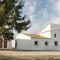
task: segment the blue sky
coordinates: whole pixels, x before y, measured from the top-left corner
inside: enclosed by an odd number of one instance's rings
[[[23,13],[27,14],[28,17],[30,17],[32,25],[30,29],[29,28],[27,32],[32,33],[38,33],[46,26],[51,23],[53,23],[60,24],[60,0],[23,0],[25,1],[25,5],[24,12]]]

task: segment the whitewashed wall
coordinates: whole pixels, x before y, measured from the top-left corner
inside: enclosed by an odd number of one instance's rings
[[[53,24],[52,23],[51,28],[53,31],[51,31],[51,45],[53,50],[60,50],[60,25]],[[56,47],[54,43],[56,40],[58,43],[58,45]],[[54,34],[56,34],[56,37],[54,37]]]
[[[12,48],[15,48],[15,40],[10,41],[12,42]]]
[[[17,49],[26,50],[50,50],[51,49],[50,44],[51,46],[50,41],[50,39],[34,39],[30,40],[17,40]],[[45,45],[45,41],[49,41],[48,42],[50,45],[45,46],[47,45]],[[35,43],[33,42],[38,41],[38,45],[33,44]]]
[[[11,41],[7,41],[7,48],[10,49],[15,48],[15,40],[9,40]]]
[[[60,50],[60,44],[57,45],[59,46],[55,46],[54,44],[54,40],[50,39],[35,39],[31,40],[17,40],[17,49],[26,50]],[[33,42],[38,41],[38,45],[33,44],[35,43]],[[48,43],[48,45],[45,45],[46,40]],[[59,44],[60,42],[60,41],[58,42]]]
[[[51,29],[53,30],[49,32],[51,32],[51,38],[46,39],[45,37],[45,39],[41,39],[31,38],[31,40],[23,39],[17,39],[17,49],[26,50],[60,50],[60,26],[55,24],[51,24]],[[56,45],[55,47],[55,43],[53,42],[57,41],[58,43],[57,47]],[[38,45],[33,44],[35,43],[33,42],[38,41]],[[46,40],[48,43],[48,45],[45,45]],[[56,37],[54,37],[54,34],[56,34]]]

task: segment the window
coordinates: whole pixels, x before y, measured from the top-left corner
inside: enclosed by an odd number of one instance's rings
[[[15,42],[15,48],[17,48],[17,39]]]
[[[57,41],[54,42],[55,44],[56,47],[58,44],[58,42]]]
[[[35,41],[34,44],[37,45],[38,45],[38,41]]]
[[[48,45],[48,42],[46,40],[45,45]]]
[[[56,37],[56,34],[54,34],[54,37]]]

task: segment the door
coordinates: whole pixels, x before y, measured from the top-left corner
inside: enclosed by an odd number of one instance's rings
[[[4,40],[4,48],[7,48],[7,40]]]
[[[0,48],[2,48],[2,40],[0,40]]]
[[[0,38],[0,48],[2,48],[2,38]]]

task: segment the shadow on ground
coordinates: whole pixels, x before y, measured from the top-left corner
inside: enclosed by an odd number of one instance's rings
[[[30,59],[22,58],[12,57],[4,56],[0,56],[0,60],[32,60]]]
[[[27,59],[27,57],[23,58],[18,57],[20,58],[14,57],[2,56],[0,56],[0,60],[56,60],[60,60],[60,56],[40,56],[29,58]]]

